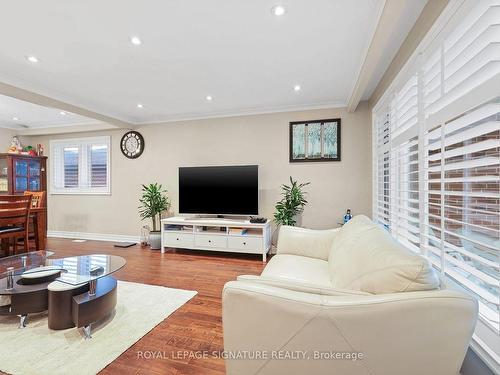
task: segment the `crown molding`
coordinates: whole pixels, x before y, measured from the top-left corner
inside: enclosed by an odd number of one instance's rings
[[[175,116],[171,116],[161,120],[134,123],[135,126],[145,126],[166,123],[189,121],[233,117],[247,116],[280,113],[314,110],[338,108],[345,108],[347,103],[338,101],[331,101],[333,102],[314,103],[310,104],[296,105],[280,106],[264,108],[259,108],[243,109],[231,111],[227,111],[204,113],[198,114],[194,113],[190,114],[182,114]]]

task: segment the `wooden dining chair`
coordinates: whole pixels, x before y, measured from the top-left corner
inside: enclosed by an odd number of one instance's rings
[[[25,190],[24,195],[28,196],[29,195],[32,197],[31,202],[31,208],[40,208],[45,207],[45,194],[47,194],[43,191],[26,191]]]
[[[34,239],[35,243],[36,250],[40,250],[40,245],[38,227],[38,219],[39,219],[37,214],[32,214],[34,215],[30,215],[30,220],[33,224],[28,226],[28,233],[29,239]],[[33,191],[24,191],[24,195],[32,197],[31,204],[31,208],[41,208],[45,207],[45,192]]]
[[[29,195],[14,196],[8,195],[4,196],[0,195],[0,240],[13,240],[13,251],[16,255],[18,248],[18,239],[23,239],[25,252],[29,252],[28,223],[29,225],[29,209],[30,211],[32,197]]]

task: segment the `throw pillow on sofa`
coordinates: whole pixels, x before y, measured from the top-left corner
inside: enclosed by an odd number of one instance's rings
[[[411,251],[400,244],[382,227],[374,223],[369,219],[360,215],[354,218],[342,228],[334,240],[330,251],[329,262],[330,276],[333,288],[350,289],[376,294],[430,290],[439,288],[440,282],[438,275],[427,259]]]

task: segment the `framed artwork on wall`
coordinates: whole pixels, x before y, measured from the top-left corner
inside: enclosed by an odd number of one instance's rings
[[[327,119],[325,120],[318,120],[290,122],[289,143],[289,162],[307,162],[330,161],[341,161],[341,119]]]

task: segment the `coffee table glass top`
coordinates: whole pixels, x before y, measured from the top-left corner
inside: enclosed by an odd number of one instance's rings
[[[111,274],[124,267],[126,263],[125,259],[119,256],[102,254],[93,254],[89,255],[71,257],[56,259],[47,259],[46,266],[55,267],[62,269],[61,276],[56,280],[73,285],[77,285],[89,282]]]
[[[7,269],[11,267],[14,269],[14,275],[19,275],[26,271],[33,269],[34,270],[46,265],[47,258],[54,254],[54,252],[46,251],[35,251],[33,252],[25,253],[7,257],[0,258],[0,278],[5,277],[7,273]]]
[[[13,267],[14,271],[14,275],[18,276],[26,273],[33,274],[39,272],[44,272],[55,269],[61,270],[61,275],[56,280],[73,285],[83,284],[111,274],[122,268],[126,263],[125,259],[119,256],[102,254],[95,254],[62,258],[54,259],[49,257],[55,253],[44,251],[37,251],[4,258],[0,258],[0,278],[6,277],[8,267]]]

